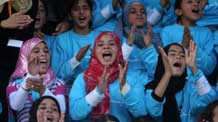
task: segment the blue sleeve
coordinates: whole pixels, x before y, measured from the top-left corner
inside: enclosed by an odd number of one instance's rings
[[[50,53],[51,56],[53,51],[54,45],[57,45],[55,44],[56,42],[56,36],[47,36],[46,34],[45,39],[45,41],[49,49]]]
[[[175,15],[174,6],[171,5],[169,9],[169,10],[164,9],[164,13],[161,21],[161,25],[162,27],[176,23],[177,16]]]
[[[153,98],[151,94],[152,94],[153,90],[149,89],[145,91],[145,98],[144,100],[146,104],[146,109],[147,109],[149,114],[153,117],[156,118],[161,116],[162,114],[163,109],[163,105],[165,101],[160,102]]]
[[[164,27],[161,32],[160,35],[162,40],[163,46],[164,47],[173,42],[170,41],[170,34],[168,30],[169,30],[168,27]]]
[[[76,79],[71,89],[69,96],[69,108],[71,117],[76,120],[81,120],[87,118],[88,114],[91,112],[92,108],[87,102],[85,98],[86,94],[85,83],[83,79],[83,75],[81,73]]]
[[[160,117],[162,113],[163,105],[165,101],[160,102],[154,98],[153,98],[151,94],[153,90],[146,90],[146,93],[144,90],[144,85],[140,85],[142,84],[137,80],[141,80],[136,77],[128,77],[127,80],[128,83],[131,87],[130,91],[124,96],[125,101],[127,105],[128,109],[134,117],[143,116],[147,115],[149,113],[152,117],[156,118]]]
[[[158,54],[154,46],[154,45],[149,46],[151,47],[145,48],[143,49],[141,53],[141,58],[142,58],[141,60],[143,61],[143,65],[144,65],[146,70],[146,74],[147,74],[149,79],[147,80],[149,81],[153,79],[154,74],[156,67],[158,58]],[[144,85],[147,84],[146,82]]]
[[[140,83],[137,83],[133,84],[132,80],[135,80],[133,79],[128,79],[128,83],[131,87],[130,91],[124,96],[124,99],[129,111],[130,111],[133,116],[136,117],[140,116],[147,115],[147,112],[144,101],[145,97],[144,99],[144,89]]]
[[[112,1],[108,1],[107,3],[103,5],[103,8],[101,4],[103,3],[96,1],[95,1],[95,10],[93,12],[92,24],[93,28],[95,28],[102,25],[113,15],[117,13],[117,11],[113,9]]]
[[[69,54],[69,53],[74,54],[74,52],[69,52],[68,49],[70,47],[65,46],[67,45],[65,41],[70,39],[66,38],[66,36],[61,36],[61,35],[57,37],[56,44],[53,49],[52,59],[51,63],[52,67],[55,72],[57,77],[58,77],[64,81],[67,81],[72,78],[76,71],[77,70],[73,70],[73,68],[72,68],[70,63],[70,59],[74,57],[70,55]],[[71,48],[73,48],[72,46]]]
[[[206,34],[206,36],[203,41],[202,39],[201,48],[199,45],[197,48],[197,54],[196,58],[197,66],[207,75],[211,74],[213,71],[216,65],[216,59],[214,50],[214,46],[213,33],[208,29],[209,30],[205,32]]]
[[[215,42],[214,47],[217,55],[218,53],[218,30],[214,32],[214,44]]]
[[[189,86],[191,91],[189,91],[189,94],[191,94],[189,102],[190,102],[190,109],[192,114],[200,114],[198,113],[203,112],[207,105],[213,101],[217,99],[215,88],[214,90],[211,86],[211,88],[209,92],[203,95],[199,95],[199,93],[197,91],[195,84],[197,80],[203,76],[204,76],[204,75],[202,71],[198,70],[198,71],[194,76],[190,77],[189,76],[189,81],[187,82],[191,85]]]

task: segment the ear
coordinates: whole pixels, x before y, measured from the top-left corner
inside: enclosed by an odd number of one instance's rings
[[[176,8],[175,13],[177,16],[181,16],[182,14],[182,13],[181,9],[177,9]]]

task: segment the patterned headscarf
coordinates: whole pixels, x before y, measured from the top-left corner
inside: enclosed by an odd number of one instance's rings
[[[123,64],[124,62],[122,53],[120,40],[119,37],[112,32],[102,32],[96,39],[95,41],[93,53],[89,67],[85,72],[84,74],[84,78],[86,85],[86,90],[88,94],[91,91],[98,85],[99,81],[99,76],[100,78],[103,73],[105,65],[104,67],[104,65],[100,63],[99,59],[97,58],[96,49],[97,44],[103,36],[107,35],[112,36],[114,40],[116,45],[118,48],[118,52],[115,60],[112,65],[109,66],[107,70],[108,70],[109,74],[110,74],[108,83],[110,84],[111,83],[117,79],[118,79],[119,75],[119,69],[118,64],[124,65]],[[104,93],[105,97],[92,111],[91,114],[92,117],[94,117],[107,114],[109,111],[109,100],[110,102],[109,93],[109,88],[107,88]]]
[[[38,38],[32,38],[28,40],[22,45],[22,46],[20,50],[20,51],[17,63],[16,68],[11,77],[10,78],[10,82],[12,82],[17,79],[22,78],[28,73],[28,66],[30,54],[32,50],[35,46],[41,42],[45,43],[42,39]],[[47,85],[51,85],[54,80],[55,76],[53,71],[49,68],[43,80],[43,84],[47,86]]]

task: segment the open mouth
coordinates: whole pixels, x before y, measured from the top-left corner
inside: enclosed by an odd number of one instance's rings
[[[102,55],[104,60],[108,60],[111,59],[112,55],[112,53],[108,51],[106,52],[104,52],[103,55]]]
[[[46,64],[47,62],[47,60],[43,59],[41,61],[40,59],[40,64]]]
[[[46,116],[46,122],[53,122],[53,120],[54,120],[52,116],[48,115],[50,116]]]
[[[200,10],[197,8],[193,9],[192,10],[193,13],[198,13],[196,14],[200,13]]]
[[[79,20],[86,20],[86,17],[82,16],[81,17],[80,15]]]
[[[181,68],[182,64],[178,62],[177,62],[173,64],[174,67]]]

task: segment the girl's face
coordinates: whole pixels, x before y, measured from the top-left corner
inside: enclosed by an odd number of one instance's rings
[[[131,3],[130,9],[128,15],[128,20],[131,26],[132,25],[136,25],[136,27],[143,27],[145,25],[146,21],[146,14],[145,14],[146,12],[143,4],[137,2],[132,4]]]
[[[45,99],[39,104],[38,109],[36,115],[37,113],[37,121],[40,122],[59,122],[60,117],[60,113],[59,113],[57,104],[51,99]]]
[[[41,42],[35,46],[31,51],[29,59],[29,62],[34,61],[32,60],[37,58],[39,59],[39,63],[40,67],[39,72],[41,74],[45,74],[47,71],[49,67],[50,63],[50,58],[49,51],[47,45],[43,42]]]
[[[186,66],[185,59],[185,54],[180,46],[176,45],[172,45],[169,49],[168,54],[168,58],[170,66],[171,67],[173,72],[173,76],[180,76],[182,75],[184,71]]]
[[[216,106],[213,112],[213,122],[218,122],[218,106]]]
[[[46,14],[44,6],[42,2],[40,1],[42,0],[39,0],[39,2],[38,7],[39,5],[38,9],[37,14],[35,18],[35,29],[41,29],[44,24],[45,24],[46,20]]]
[[[200,12],[202,12],[201,9],[202,8],[200,4],[200,0],[182,0],[180,7],[181,8],[177,8],[176,11],[177,16],[180,16],[183,22],[194,22],[198,20],[201,16],[202,13]]]
[[[112,64],[115,60],[118,52],[118,48],[112,36],[108,35],[103,35],[97,43],[95,49],[96,47],[96,51],[95,53],[97,57],[101,64],[107,66],[112,65]]]
[[[87,0],[78,0],[78,4],[73,5],[71,9],[71,15],[74,23],[74,27],[83,28],[85,28],[89,27],[90,22],[92,17],[91,13],[91,9],[87,2],[85,1]]]

